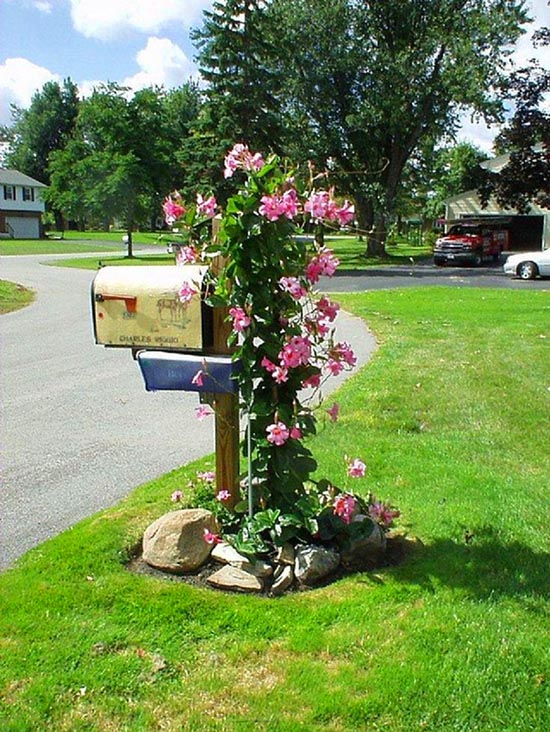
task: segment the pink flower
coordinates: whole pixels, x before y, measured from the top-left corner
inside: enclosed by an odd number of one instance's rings
[[[197,209],[200,214],[211,218],[215,216],[217,206],[217,202],[214,196],[212,195],[206,199],[203,198],[201,194],[197,194]]]
[[[282,366],[278,366],[273,369],[272,375],[273,379],[279,384],[288,381],[288,370]]]
[[[251,154],[248,147],[238,142],[227,155],[224,160],[224,178],[230,178],[238,168],[248,171],[259,171],[265,164],[265,163],[260,153]]]
[[[281,204],[285,217],[291,220],[299,213],[298,200],[297,191],[293,188],[286,190],[282,197]]]
[[[355,215],[355,210],[353,205],[349,201],[345,200],[343,205],[335,210],[336,219],[337,219],[340,226],[345,226],[350,223],[354,219]]]
[[[370,517],[385,529],[389,528],[392,524],[394,520],[400,516],[400,511],[391,507],[389,504],[379,501],[375,501],[373,504],[369,505],[368,510]]]
[[[319,312],[320,316],[324,319],[328,320],[329,322],[333,322],[337,316],[340,307],[338,303],[331,302],[326,296],[322,296],[320,300],[317,302],[316,307]]]
[[[236,332],[242,332],[251,324],[251,319],[242,308],[238,307],[234,307],[229,310],[230,315],[233,319],[233,330]]]
[[[207,417],[212,416],[213,412],[206,406],[205,405],[201,405],[195,408],[195,414],[196,418],[200,421]]]
[[[197,472],[197,478],[206,482],[207,483],[213,483],[215,480],[215,473],[212,471],[206,471],[204,472]]]
[[[225,489],[223,489],[218,492],[216,497],[218,501],[223,502],[223,501],[227,501],[231,496],[231,492]]]
[[[262,360],[260,365],[264,368],[270,373],[274,372],[277,367],[277,366],[266,357],[264,356]]]
[[[180,289],[179,294],[180,301],[183,303],[188,303],[199,291],[191,285],[189,283],[185,282]]]
[[[203,536],[204,540],[207,544],[212,545],[219,543],[222,541],[219,535],[215,534],[205,527],[203,530]]]
[[[291,368],[296,368],[301,365],[307,365],[311,356],[311,344],[308,337],[294,336],[287,343],[279,354],[281,365],[288,369]]]
[[[171,226],[177,219],[185,214],[185,209],[183,205],[173,200],[172,196],[167,196],[162,206],[166,223]],[[175,196],[180,200],[181,200],[180,196],[176,192]]]
[[[278,195],[275,194],[270,196],[264,195],[261,199],[261,204],[258,210],[261,216],[265,216],[268,220],[273,222],[278,220],[284,213],[284,208],[281,199]]]
[[[347,524],[351,523],[352,516],[356,506],[356,500],[351,494],[343,494],[336,497],[333,506],[333,513],[338,516]]]
[[[336,376],[342,372],[344,368],[341,362],[330,358],[327,363],[326,367],[329,372],[332,376]]]
[[[178,265],[192,264],[196,262],[198,255],[198,253],[194,247],[190,246],[184,246],[179,249],[177,253],[176,260]]]
[[[283,422],[279,421],[269,426],[268,426],[266,430],[268,434],[267,440],[273,444],[280,446],[284,444],[288,440],[290,436],[290,432],[286,425]]]
[[[205,372],[201,369],[194,375],[191,381],[191,383],[200,387],[204,386],[203,375]]]
[[[330,356],[338,360],[344,362],[348,365],[352,367],[356,365],[357,359],[350,345],[346,342],[338,342],[335,346],[331,351]]]
[[[179,502],[182,500],[183,494],[181,490],[175,490],[171,495],[171,501],[174,502]]]
[[[340,262],[333,254],[331,250],[326,249],[322,249],[319,253],[314,256],[306,267],[306,278],[313,284],[317,283],[321,276],[333,276]]]
[[[281,277],[279,281],[279,285],[281,289],[287,292],[292,295],[295,300],[299,300],[307,295],[307,290],[300,282],[298,278],[294,277]]]
[[[301,439],[302,437],[302,433],[300,428],[296,425],[290,429],[290,438],[293,439]]]
[[[364,477],[366,470],[366,465],[358,457],[348,464],[347,473],[349,477],[360,478]]]
[[[317,192],[313,191],[304,206],[304,211],[310,213],[313,219],[319,220],[326,217],[329,206],[330,198],[329,193],[326,191]]]
[[[306,388],[310,387],[315,388],[319,387],[321,382],[321,374],[317,373],[310,376],[302,382],[302,387]]]
[[[335,401],[331,408],[326,410],[327,414],[329,415],[332,422],[337,422],[340,408],[338,403],[336,402]]]

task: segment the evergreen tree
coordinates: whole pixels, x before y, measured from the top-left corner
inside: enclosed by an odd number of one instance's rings
[[[251,149],[266,152],[280,150],[282,133],[282,119],[279,113],[279,77],[271,61],[274,52],[270,31],[265,18],[266,3],[262,0],[215,0],[211,11],[205,11],[203,27],[194,31],[192,37],[198,49],[197,59],[201,73],[207,83],[205,102],[189,151],[188,158],[202,178],[206,176],[218,189],[218,196],[231,190],[230,184],[221,180],[219,161],[235,142],[247,143]]]

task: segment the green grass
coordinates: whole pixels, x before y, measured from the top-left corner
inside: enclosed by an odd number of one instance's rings
[[[31,303],[34,299],[34,293],[21,285],[3,280],[0,280],[0,314],[6,313],[20,309]]]
[[[369,257],[365,256],[366,242],[351,236],[326,236],[326,246],[332,249],[340,260],[340,270],[364,269],[368,267],[384,265],[410,264],[412,259],[416,262],[430,260],[432,256],[432,248],[428,246],[413,246],[403,238],[399,239],[395,245],[386,245],[387,256],[382,260],[378,258]]]
[[[402,527],[421,539],[424,545],[401,566],[348,577],[326,587],[273,600],[252,596],[230,595],[129,573],[123,562],[149,522],[171,508],[170,492],[184,486],[197,469],[212,465],[209,458],[139,488],[117,507],[98,514],[31,552],[0,577],[0,700],[1,732],[146,732],[153,731],[184,732],[546,732],[550,727],[549,536],[548,477],[550,300],[545,292],[426,288],[340,296],[341,303],[367,320],[381,345],[370,364],[340,389],[341,418],[338,424],[324,424],[312,446],[323,473],[346,488],[344,455],[361,457],[368,465],[368,477],[352,485],[396,502],[402,510]],[[40,515],[39,501],[28,505]]]
[[[97,252],[98,248],[107,251],[116,251],[120,248],[113,244],[109,245],[104,244],[96,245],[73,241],[53,240],[0,240],[0,255],[4,256],[46,254],[69,254],[74,253]]]
[[[81,269],[96,270],[102,265],[115,266],[133,266],[156,265],[174,265],[175,259],[173,254],[151,254],[141,255],[137,254],[130,258],[126,256],[103,256],[99,258],[95,257],[90,258],[86,257],[71,259],[70,258],[48,262],[52,266]]]
[[[123,238],[126,234],[126,231],[120,230],[113,230],[108,232],[98,231],[78,231],[71,230],[63,232],[50,232],[49,237],[54,238],[61,237],[65,240],[70,241],[85,241],[117,243],[123,246]],[[167,234],[160,234],[157,232],[132,232],[133,243],[137,245],[147,245],[153,246],[159,244],[165,246]]]

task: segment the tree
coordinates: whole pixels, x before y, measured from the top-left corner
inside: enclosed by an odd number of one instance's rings
[[[512,117],[496,140],[497,150],[502,153],[509,152],[509,160],[499,173],[486,172],[485,178],[478,190],[485,205],[493,195],[499,205],[505,208],[514,208],[521,213],[527,213],[533,201],[544,208],[550,208],[550,113],[544,109],[545,96],[550,92],[550,69],[544,69],[539,63],[532,61],[528,66],[518,70],[511,75],[505,87],[505,92],[515,103],[515,111]],[[550,28],[543,28],[534,34],[533,41],[535,45],[550,46]]]
[[[341,0],[320,4],[312,0],[275,0],[270,7],[272,22],[280,31],[279,68],[285,72],[286,115],[294,124],[293,148],[301,159],[312,158],[323,171],[329,158],[334,164],[330,177],[342,192],[354,196],[359,227],[369,232],[368,254],[383,255],[386,223],[394,210],[396,197],[406,164],[425,139],[452,135],[457,126],[460,111],[467,108],[487,119],[498,119],[503,106],[492,90],[500,79],[509,46],[519,37],[526,15],[520,0],[439,0],[429,3],[416,0],[388,0],[381,2]]]
[[[270,61],[276,54],[266,26],[265,13],[266,2],[262,0],[215,0],[211,11],[205,11],[203,27],[193,32],[192,37],[198,49],[198,61],[201,74],[207,83],[204,106],[189,147],[188,156],[196,168],[200,168],[216,186],[219,197],[226,197],[235,186],[223,180],[218,162],[235,142],[247,143],[252,150],[279,151],[283,127],[283,121],[279,113],[278,95],[280,84],[278,71]]]
[[[132,231],[138,222],[160,208],[160,201],[170,187],[173,170],[171,162],[173,140],[166,130],[167,116],[163,107],[162,92],[151,89],[140,90],[131,99],[127,99],[127,90],[114,84],[109,84],[94,91],[91,97],[82,101],[74,135],[64,149],[53,154],[51,160],[51,187],[47,194],[48,200],[75,216],[77,211],[105,222],[119,216],[124,220],[128,241],[128,256],[132,256]]]
[[[16,120],[12,130],[13,140],[11,152],[8,157],[8,165],[46,184],[50,183],[49,164],[50,155],[64,146],[74,127],[78,113],[79,103],[77,86],[67,77],[61,86],[56,81],[49,81],[33,97],[29,108],[25,110],[16,110]]]

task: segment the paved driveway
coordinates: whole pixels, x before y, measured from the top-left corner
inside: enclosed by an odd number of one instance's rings
[[[1,431],[0,569],[6,568],[23,552],[101,509],[115,504],[136,486],[214,450],[212,420],[199,422],[193,417],[198,395],[180,392],[146,393],[138,368],[127,351],[97,347],[93,341],[90,313],[90,286],[94,272],[45,266],[39,263],[59,256],[1,257],[0,278],[32,287],[37,293],[36,302],[20,311],[0,316]],[[342,319],[339,337],[352,342],[361,363],[365,363],[376,344],[361,320],[348,316]]]

